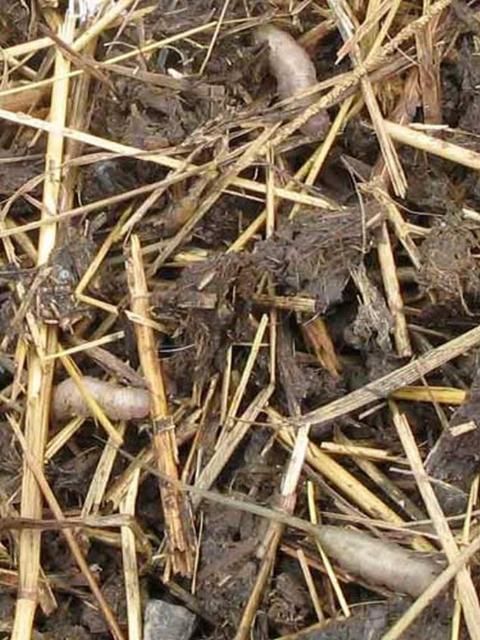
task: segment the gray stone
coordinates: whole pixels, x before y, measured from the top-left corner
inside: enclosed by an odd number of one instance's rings
[[[193,633],[196,622],[196,615],[184,607],[168,603],[161,600],[149,600],[146,606],[144,621],[144,640],[189,640]]]

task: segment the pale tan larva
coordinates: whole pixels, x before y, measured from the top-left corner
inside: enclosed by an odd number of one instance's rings
[[[112,420],[127,420],[141,419],[148,416],[150,409],[150,394],[146,389],[124,386],[104,381],[85,375],[82,379],[85,386],[102,409],[108,418]],[[91,417],[92,413],[76,384],[72,379],[66,379],[54,388],[52,403],[52,417],[55,422],[61,422],[73,417]]]
[[[319,527],[318,538],[327,555],[336,560],[344,570],[372,584],[387,587],[389,590],[407,594],[415,598],[419,596],[432,582],[444,567],[444,563],[436,561],[427,554],[413,552],[392,542],[378,539],[364,532],[335,526],[324,525]]]
[[[299,95],[317,83],[317,78],[315,66],[306,51],[297,43],[293,37],[286,32],[272,25],[264,25],[256,29],[255,37],[258,44],[268,44],[270,71],[276,80],[279,97],[283,100]],[[330,124],[330,120],[326,110],[322,110],[307,121],[301,129],[305,134],[317,138],[323,138]],[[305,108],[313,102],[311,95],[299,100],[299,104]]]

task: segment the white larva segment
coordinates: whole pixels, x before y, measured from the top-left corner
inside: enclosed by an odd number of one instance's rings
[[[290,34],[272,25],[266,25],[257,28],[255,32],[256,43],[268,45],[270,70],[277,83],[277,92],[282,100],[290,98],[303,93],[317,83],[317,78],[315,66],[307,53],[295,40]],[[304,133],[317,137],[323,137],[329,125],[329,116],[325,109],[306,121],[302,129]],[[298,102],[304,108],[312,103],[312,97],[308,96]]]
[[[104,381],[85,375],[82,379],[83,383],[109,419],[114,420],[129,420],[142,419],[148,416],[150,411],[150,393],[145,389],[124,386]],[[54,388],[52,403],[52,417],[54,422],[61,422],[74,417],[92,417],[92,413],[76,384],[72,379],[66,379]]]

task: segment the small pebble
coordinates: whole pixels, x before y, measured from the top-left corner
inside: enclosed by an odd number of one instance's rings
[[[193,633],[196,623],[196,615],[191,612],[187,609],[181,606],[168,603],[161,600],[149,600],[146,606],[144,620],[144,635],[143,640],[189,640]]]

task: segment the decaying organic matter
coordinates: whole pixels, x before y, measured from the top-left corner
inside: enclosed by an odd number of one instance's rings
[[[0,636],[45,640],[144,640],[150,634],[183,634],[189,640],[480,639],[479,509],[480,199],[479,2],[460,0],[401,2],[322,0],[124,0],[97,2],[0,0]],[[91,11],[81,19],[66,7],[80,11],[88,4]]]

